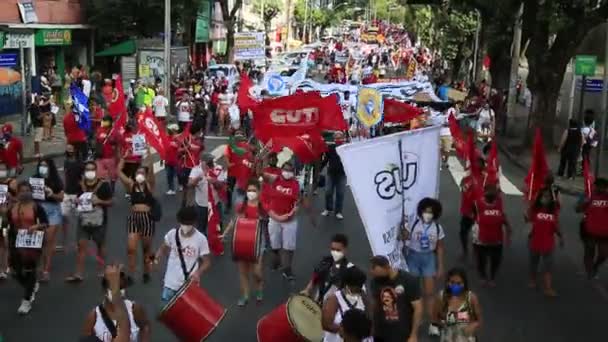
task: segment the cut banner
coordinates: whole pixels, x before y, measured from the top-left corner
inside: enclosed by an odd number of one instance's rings
[[[439,186],[439,135],[440,127],[432,127],[423,129],[402,132],[361,142],[344,145],[336,149],[342,161],[353,196],[368,237],[373,255],[386,255],[393,266],[403,269],[408,269],[402,253],[403,243],[398,240],[400,227],[402,220],[402,203],[410,223],[415,218],[417,202],[426,197],[437,198]]]

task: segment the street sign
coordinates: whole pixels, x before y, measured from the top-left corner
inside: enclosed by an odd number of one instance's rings
[[[575,58],[575,74],[582,76],[594,76],[596,71],[597,57],[589,55],[577,55]]]
[[[590,93],[601,93],[603,89],[603,80],[601,79],[586,79],[585,82],[585,92]],[[579,78],[576,83],[576,89],[580,91],[582,82]]]
[[[13,67],[17,66],[18,62],[18,54],[16,53],[1,53],[0,56],[0,67]]]

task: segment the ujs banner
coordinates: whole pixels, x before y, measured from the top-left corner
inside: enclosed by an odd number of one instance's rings
[[[403,269],[408,269],[401,251],[404,244],[398,239],[403,216],[402,211],[404,205],[406,217],[411,221],[415,218],[418,201],[426,197],[438,197],[439,181],[439,126],[398,133],[338,147],[337,151],[341,159],[361,218],[364,225],[373,254],[387,256],[393,266]]]

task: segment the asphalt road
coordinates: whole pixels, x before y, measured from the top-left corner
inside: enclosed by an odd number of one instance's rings
[[[580,275],[581,265],[581,247],[577,236],[579,216],[573,213],[575,198],[567,197],[563,198],[562,228],[566,236],[566,248],[556,252],[555,286],[561,297],[549,300],[538,292],[528,289],[527,250],[526,241],[527,227],[523,222],[522,197],[509,195],[505,197],[507,211],[515,231],[513,244],[506,249],[504,263],[498,278],[498,287],[494,289],[482,289],[472,269],[472,263],[467,263],[473,288],[478,294],[482,303],[484,323],[480,340],[497,342],[534,341],[606,341],[605,325],[608,321],[604,308],[608,302],[606,287],[608,272],[604,271],[599,282],[590,282]],[[298,238],[298,249],[295,260],[296,283],[292,288],[278,274],[265,269],[265,301],[259,307],[252,303],[244,308],[238,308],[236,304],[239,294],[237,271],[228,251],[225,256],[213,258],[211,270],[203,277],[202,285],[216,300],[227,308],[228,313],[208,341],[255,341],[257,320],[285,301],[289,295],[303,288],[315,262],[328,252],[328,242],[333,233],[345,232],[351,240],[350,257],[353,262],[366,267],[370,252],[364,230],[352,198],[349,192],[345,202],[345,220],[339,222],[334,218],[319,218],[319,227],[313,228],[308,217],[302,215]],[[75,341],[79,335],[86,313],[99,303],[102,298],[99,279],[94,276],[95,262],[92,256],[87,261],[87,278],[81,285],[64,284],[63,278],[74,270],[74,250],[55,256],[50,283],[42,286],[31,313],[24,318],[16,314],[22,292],[13,280],[0,284],[0,330],[6,342],[55,341]],[[447,235],[447,267],[458,265],[459,192],[450,170],[442,170],[440,196],[444,206],[444,214],[441,220]],[[128,291],[128,297],[144,305],[152,321],[153,342],[176,341],[175,337],[161,324],[154,319],[158,310],[164,266],[161,266],[150,284],[144,285],[139,280]],[[118,187],[115,204],[111,210],[108,240],[109,260],[126,261],[126,217],[128,210],[122,187]],[[178,204],[174,197],[165,197],[166,185],[164,171],[157,174],[157,195],[162,202],[164,217],[157,227],[154,246],[160,245],[165,232],[175,226],[174,214]],[[515,186],[522,183],[523,173],[503,163],[504,174]],[[208,151],[216,148],[222,141],[214,140],[207,143]],[[323,207],[322,195],[314,202],[318,213]],[[421,341],[430,340],[421,333]]]

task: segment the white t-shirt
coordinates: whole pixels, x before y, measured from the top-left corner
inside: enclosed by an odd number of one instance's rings
[[[494,111],[490,108],[488,109],[483,109],[480,111],[479,118],[479,122],[482,123],[491,123],[494,117]]]
[[[100,340],[104,342],[112,342],[112,336],[104,321],[98,306],[95,309],[95,315],[96,313],[94,328],[93,328],[95,336]],[[139,341],[139,328],[135,321],[133,312],[133,308],[134,304],[131,300],[125,299],[124,301],[128,315],[130,323],[131,332],[130,337],[130,342],[135,342]],[[117,326],[118,321],[113,321],[114,325]]]
[[[439,223],[433,222],[429,224],[425,223],[417,217],[412,225],[407,226],[406,230],[409,232],[409,238],[406,243],[408,248],[420,253],[432,252],[436,250],[437,242],[445,238],[445,234],[443,228]],[[424,241],[428,241],[428,244]]]
[[[179,228],[173,228],[165,235],[164,244],[170,248],[170,253],[168,258],[167,267],[164,280],[164,286],[175,291],[179,290],[185,281],[177,246],[175,234]],[[198,262],[199,258],[210,254],[207,238],[202,233],[195,229],[190,237],[185,237],[181,233],[179,237],[182,248],[182,252],[186,266],[187,271],[195,270],[199,267]]]
[[[235,96],[236,95],[229,93],[225,93],[227,94],[220,94],[218,98],[221,105],[229,106],[233,103]]]
[[[189,177],[191,179],[197,178],[202,176],[202,180],[195,186],[195,201],[198,206],[204,207],[208,207],[208,183],[206,175],[204,171],[200,165],[198,165],[191,170]]]
[[[178,110],[178,121],[181,122],[189,122],[192,120],[191,115],[192,109],[192,105],[190,102],[186,101],[179,101],[176,106]]]
[[[166,108],[169,104],[169,102],[167,98],[161,95],[157,95],[153,100],[153,104],[154,112],[156,117],[166,117],[167,113],[166,112]]]

